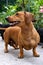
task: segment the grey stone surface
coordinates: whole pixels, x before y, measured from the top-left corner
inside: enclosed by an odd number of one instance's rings
[[[43,65],[43,48],[40,47],[42,46],[38,46],[37,49],[38,53],[39,51],[40,57],[35,58],[37,57],[33,57],[32,50],[26,51],[28,50],[24,50],[24,58],[22,59],[18,59],[18,56],[19,50],[16,50],[9,46],[9,52],[8,53],[4,53],[4,42],[0,36],[0,65]]]

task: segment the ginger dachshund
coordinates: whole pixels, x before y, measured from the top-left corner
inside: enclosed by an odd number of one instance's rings
[[[18,12],[15,14],[6,18],[7,21],[11,23],[18,22],[20,23],[16,25],[17,26],[7,28],[5,32],[4,31],[4,36],[5,46],[5,50],[3,51],[8,52],[8,44],[11,38],[15,43],[15,47],[19,46],[20,52],[18,57],[21,58],[25,57],[24,56],[23,52],[23,48],[27,50],[28,50],[32,49],[33,53],[33,56],[38,57],[39,57],[39,55],[36,50],[37,46],[40,41],[40,37],[33,24],[34,20],[35,22],[34,15],[32,13],[28,12],[27,12],[22,11]]]

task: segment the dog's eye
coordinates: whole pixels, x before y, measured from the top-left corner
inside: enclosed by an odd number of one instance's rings
[[[19,15],[19,13],[16,13],[16,15]]]

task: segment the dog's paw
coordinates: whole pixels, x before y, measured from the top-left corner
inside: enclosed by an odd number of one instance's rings
[[[4,53],[8,53],[8,50],[4,50]]]
[[[34,57],[40,57],[40,55],[38,54],[34,54]]]
[[[19,49],[19,46],[16,46],[14,43],[13,48],[15,49]]]
[[[16,47],[15,50],[19,49],[19,47]]]
[[[23,58],[24,56],[25,55],[20,55],[19,53],[18,58]]]

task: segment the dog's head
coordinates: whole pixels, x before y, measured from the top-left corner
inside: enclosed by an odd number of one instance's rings
[[[15,14],[6,18],[6,20],[10,23],[16,23],[14,24],[19,23],[20,26],[21,24],[21,26],[25,24],[29,24],[29,22],[34,22],[35,20],[34,15],[32,13],[28,12],[27,12],[22,11],[18,12]]]

